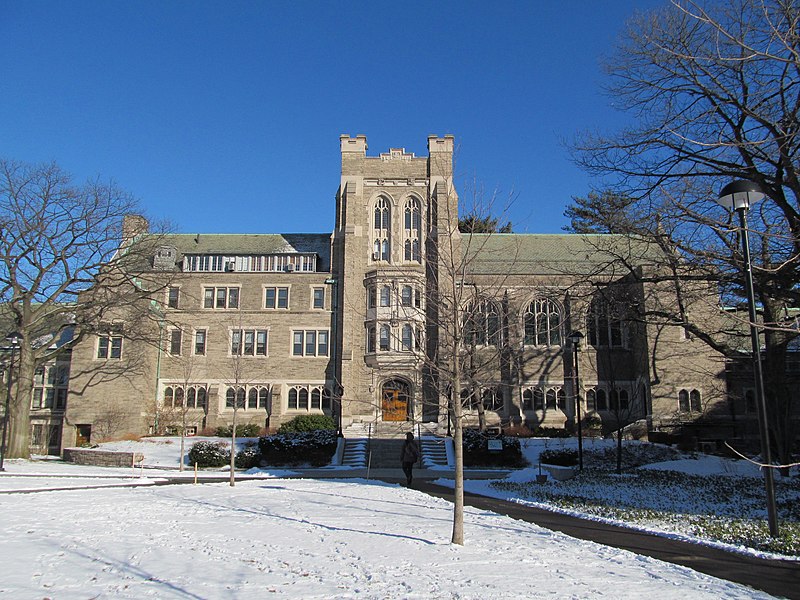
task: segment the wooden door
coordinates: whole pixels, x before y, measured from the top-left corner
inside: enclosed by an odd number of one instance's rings
[[[400,391],[395,389],[383,389],[382,412],[382,419],[385,421],[405,421],[407,412],[407,402],[405,395],[401,395]]]

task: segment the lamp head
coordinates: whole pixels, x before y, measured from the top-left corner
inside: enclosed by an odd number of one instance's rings
[[[17,331],[11,333],[6,336],[6,341],[10,343],[12,347],[17,347],[20,345],[23,336]]]
[[[751,205],[763,199],[765,195],[761,189],[756,183],[745,180],[736,180],[724,186],[720,192],[718,199],[718,203],[722,206],[730,210],[734,210],[749,209]]]
[[[568,338],[572,344],[573,348],[579,351],[585,335],[581,332],[576,330],[569,334]]]

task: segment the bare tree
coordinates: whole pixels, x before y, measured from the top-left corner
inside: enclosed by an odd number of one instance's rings
[[[756,294],[763,318],[765,379],[770,417],[769,426],[780,462],[788,463],[794,436],[791,414],[791,394],[785,379],[787,346],[797,334],[789,309],[797,306],[800,258],[800,181],[797,158],[800,147],[800,104],[797,87],[800,76],[800,7],[792,0],[721,0],[717,2],[674,0],[667,8],[634,17],[607,65],[610,81],[608,91],[618,105],[632,113],[632,123],[617,135],[586,134],[575,146],[577,161],[590,172],[604,177],[619,201],[613,231],[640,235],[653,244],[661,244],[681,260],[673,277],[719,285],[724,303],[736,306],[744,297],[738,230],[715,201],[719,189],[731,180],[744,179],[757,183],[769,197],[750,212]],[[737,354],[736,341],[687,321],[690,332],[730,356]],[[608,210],[591,212],[603,203],[596,197],[575,202],[591,223],[608,226]],[[663,317],[679,324],[685,315],[679,310]]]
[[[428,388],[447,401],[453,424],[454,464],[454,503],[452,543],[464,545],[463,426],[469,415],[465,408],[479,408],[480,422],[485,424],[482,397],[476,398],[481,381],[496,382],[502,348],[502,303],[507,275],[481,271],[478,256],[489,261],[492,254],[507,266],[515,261],[516,250],[513,236],[509,236],[505,245],[492,247],[492,233],[459,232],[459,200],[450,177],[441,177],[435,188],[437,203],[436,222],[431,224],[437,236],[431,241],[427,263],[428,291],[426,301],[427,336],[425,353],[420,354]],[[473,216],[471,223],[485,223],[497,203],[497,196],[486,199],[473,193],[472,204],[464,212]]]
[[[172,405],[164,408],[166,419],[161,419],[165,421],[169,420],[177,428],[180,439],[180,463],[179,470],[184,471],[185,442],[186,432],[190,424],[197,425],[198,390],[193,386],[196,368],[196,357],[190,352],[185,352],[179,349],[179,355],[172,356],[172,362],[177,364],[180,374],[180,384],[174,387],[172,395]],[[207,399],[206,392],[202,391],[202,409],[204,412]]]
[[[140,236],[145,219],[129,217],[140,212],[135,199],[112,182],[95,180],[79,185],[55,164],[33,165],[2,159],[0,163],[0,302],[4,304],[7,332],[16,331],[21,335],[19,356],[18,385],[11,404],[9,457],[29,457],[31,387],[35,369],[53,359],[56,353],[67,351],[89,335],[103,331],[114,314],[124,310],[126,327],[119,336],[137,337],[136,321],[148,318],[147,311],[137,312],[142,300],[164,285],[162,277],[158,282],[153,276],[151,259],[159,242],[159,235]],[[102,377],[113,376],[107,369]]]

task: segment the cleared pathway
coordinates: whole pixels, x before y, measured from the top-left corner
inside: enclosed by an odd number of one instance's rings
[[[516,519],[537,524],[548,529],[562,532],[575,538],[593,541],[684,566],[709,575],[749,586],[776,596],[800,600],[800,561],[763,559],[712,547],[673,539],[619,526],[607,524],[475,494],[465,493],[465,505],[509,516]],[[412,488],[453,502],[453,489],[433,484],[423,479],[415,479]],[[400,484],[401,478],[388,477],[382,480]]]

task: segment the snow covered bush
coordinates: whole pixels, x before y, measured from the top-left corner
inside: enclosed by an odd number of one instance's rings
[[[279,434],[294,432],[303,432],[321,430],[335,430],[335,424],[333,420],[330,416],[319,414],[313,415],[300,415],[281,425],[278,431]]]
[[[571,449],[562,449],[560,450],[546,450],[540,453],[540,463],[545,464],[563,466],[574,466],[578,464],[579,458],[577,450]]]
[[[261,434],[263,428],[261,425],[254,423],[237,425],[236,430],[236,438],[257,437]],[[232,437],[232,430],[231,426],[222,426],[216,428],[215,433],[216,437]]]
[[[230,450],[227,444],[223,442],[197,441],[188,452],[189,460],[191,465],[197,464],[199,468],[210,467],[220,467],[229,463],[230,459]]]
[[[261,455],[259,449],[254,443],[244,448],[237,451],[234,461],[235,463],[235,467],[239,469],[250,469],[259,466],[261,459]]]
[[[309,464],[313,466],[323,466],[329,464],[337,446],[337,437],[334,429],[322,429],[313,431],[281,433],[259,438],[259,447],[262,458],[269,465],[296,465]]]
[[[476,429],[463,429],[463,438],[464,464],[470,466],[522,467],[527,464],[522,455],[519,439],[514,437],[505,436],[491,437]],[[495,439],[502,441],[502,450],[489,450],[488,439]]]

